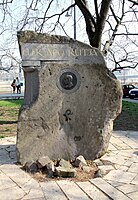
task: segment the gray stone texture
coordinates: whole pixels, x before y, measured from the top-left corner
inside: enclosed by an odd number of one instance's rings
[[[33,161],[29,161],[28,163],[27,161],[24,167],[24,169],[28,172],[32,173],[36,173],[38,170],[37,164]]]
[[[113,121],[119,113],[121,108],[121,102],[122,92],[120,84],[111,72],[107,68],[103,57],[98,49],[93,48],[88,45],[71,39],[66,37],[56,36],[51,36],[44,34],[38,34],[31,32],[20,32],[18,36],[21,52],[25,77],[25,99],[20,111],[18,123],[17,152],[17,160],[23,164],[28,161],[32,160],[36,160],[43,156],[49,156],[50,159],[55,159],[62,158],[67,160],[72,159],[79,155],[83,155],[87,159],[91,159],[98,158],[106,152],[112,132],[113,125]],[[67,69],[74,70],[79,74],[78,81],[81,83],[76,91],[61,91],[57,86],[59,83],[59,76],[62,71]]]
[[[74,163],[73,164],[74,166],[79,167],[86,166],[87,164],[87,163],[83,156],[81,155],[76,158]]]
[[[61,177],[75,177],[76,175],[76,170],[74,169],[62,167],[58,166],[60,167],[56,167],[55,170],[55,175]]]
[[[84,172],[89,173],[91,173],[89,172],[93,170],[93,168],[88,166],[83,166],[82,168]]]
[[[61,167],[68,168],[72,168],[72,166],[70,162],[63,159],[62,158],[59,162],[59,166]]]
[[[46,172],[48,176],[49,177],[53,177],[54,175],[55,169],[54,162],[51,161],[51,162],[46,165]]]
[[[40,169],[44,167],[49,163],[51,163],[51,161],[49,157],[47,156],[42,156],[44,157],[40,157],[37,161],[38,168],[40,168]]]

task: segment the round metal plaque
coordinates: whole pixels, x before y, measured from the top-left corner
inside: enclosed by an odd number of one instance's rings
[[[76,91],[80,86],[80,76],[79,74],[76,70],[72,69],[67,68],[69,69],[64,69],[58,74],[57,81],[57,87],[62,91],[66,93],[72,93]]]

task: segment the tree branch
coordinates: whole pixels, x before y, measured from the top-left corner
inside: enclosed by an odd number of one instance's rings
[[[44,14],[43,21],[41,25],[40,32],[42,31],[45,21],[46,15],[53,1],[54,0],[51,0]]]
[[[76,5],[77,5],[83,14],[85,19],[86,17],[88,20],[92,20],[90,21],[92,22],[94,27],[96,26],[96,23],[88,8],[87,9],[86,1],[84,0],[75,0]]]
[[[138,0],[128,0],[130,2],[134,4],[132,5],[138,5]]]
[[[94,0],[95,10],[97,21],[99,17],[98,8],[97,0]]]
[[[75,6],[75,4],[73,4],[71,5],[60,13],[52,14],[54,15],[48,16],[46,18],[46,11],[43,18],[39,18],[37,19],[42,19],[43,21],[40,26],[38,30],[37,31],[39,30],[41,32],[44,26],[45,22],[49,20],[49,19],[54,17],[57,16],[58,16],[58,21],[57,19],[56,25],[57,27],[57,22],[58,24],[61,16],[62,15],[65,13],[71,8]]]
[[[86,25],[86,31],[89,39],[90,45],[94,46],[93,43],[93,39],[95,32],[96,27],[96,23],[94,19],[86,5],[86,1],[84,0],[75,0],[76,5],[78,6],[82,13],[84,17]]]
[[[99,17],[97,21],[96,31],[95,34],[95,39],[94,37],[95,43],[98,45],[94,45],[98,48],[102,47],[101,46],[101,40],[103,29],[104,29],[107,16],[107,15],[109,11],[109,10],[112,0],[102,0],[102,2],[100,12]]]
[[[124,15],[124,8],[125,0],[123,0],[122,5],[122,13],[120,18],[116,16],[116,15],[111,5],[110,7],[111,11],[114,18],[116,22],[115,28],[114,29],[112,35],[108,41],[106,41],[102,52],[103,52],[103,53],[106,57],[108,50],[109,52],[109,49],[112,45],[115,39],[115,37],[117,34],[118,29],[123,19]]]
[[[130,69],[134,69],[138,66],[138,62],[136,65],[132,66],[129,65],[125,66],[120,66],[113,69],[112,72],[119,71],[125,69],[132,68]]]
[[[13,2],[13,0],[10,1],[6,0],[6,3],[4,0],[1,4],[0,2],[0,5],[8,4]]]

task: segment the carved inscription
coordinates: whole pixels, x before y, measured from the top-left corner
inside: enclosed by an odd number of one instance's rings
[[[52,46],[45,44],[46,45],[37,44],[39,45],[33,44],[26,44],[22,46],[22,57],[25,58],[33,58],[40,57],[42,59],[51,58],[49,59],[62,58],[60,59],[65,58],[74,57],[97,56],[97,53],[95,49],[93,48],[89,49],[91,48],[85,49],[87,48],[76,48],[66,47],[62,45],[57,44],[55,45],[50,45]]]

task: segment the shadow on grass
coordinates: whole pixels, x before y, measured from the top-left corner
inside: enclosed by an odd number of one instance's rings
[[[18,121],[0,121],[0,125],[9,124],[17,124]]]

